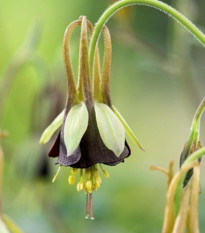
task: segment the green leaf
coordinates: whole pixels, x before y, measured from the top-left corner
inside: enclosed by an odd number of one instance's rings
[[[87,128],[88,124],[88,111],[86,106],[84,102],[81,103],[76,105],[75,105],[72,107],[67,116],[65,121],[64,132],[64,140],[67,151],[67,156],[71,155],[77,148]]]
[[[95,107],[96,119],[99,131],[101,137],[103,142],[107,148],[111,150],[118,156],[123,152],[125,145],[125,131],[123,126],[119,120],[115,115],[111,108],[106,105],[102,103],[95,103]]]
[[[57,130],[60,128],[63,123],[64,113],[64,109],[54,120],[44,131],[40,139],[39,143],[42,144],[46,144]]]
[[[127,134],[130,138],[140,149],[144,151],[144,148],[143,147],[136,136],[135,135],[134,133],[129,126],[125,120],[119,112],[113,105],[112,107],[114,112],[124,127],[125,130]]]
[[[5,231],[1,231],[1,225],[0,228],[0,232],[3,233],[8,233],[6,232],[11,233],[23,233],[23,231],[21,231],[18,227],[7,215],[3,215],[2,218],[2,219],[8,230],[4,232]]]

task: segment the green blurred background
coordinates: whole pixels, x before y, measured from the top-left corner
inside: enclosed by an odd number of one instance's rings
[[[96,22],[100,15],[111,2],[110,0],[74,0],[45,1],[19,0],[1,0],[0,9],[0,128],[9,131],[9,137],[2,141],[5,157],[3,200],[4,211],[27,233],[62,233],[93,232],[122,233],[132,232],[143,233],[147,232],[156,233],[161,232],[165,202],[166,178],[160,174],[149,170],[149,165],[159,165],[167,168],[170,160],[175,160],[175,170],[178,169],[179,156],[184,144],[188,137],[191,123],[194,113],[201,100],[205,95],[205,81],[204,77],[205,67],[205,50],[190,34],[162,13],[147,7],[129,7],[114,16],[108,24],[112,36],[113,50],[111,89],[113,103],[120,111],[145,147],[146,152],[142,152],[128,139],[133,154],[126,162],[115,167],[106,167],[110,174],[110,179],[104,179],[101,188],[94,195],[94,209],[95,221],[85,220],[85,194],[76,192],[76,186],[68,186],[67,179],[70,173],[70,168],[64,168],[55,184],[50,183],[56,170],[55,159],[47,160],[47,154],[52,142],[45,146],[40,146],[38,142],[42,131],[63,108],[66,96],[64,67],[62,53],[62,42],[64,31],[67,25],[81,15],[86,15],[92,22]],[[204,14],[205,4],[204,0],[176,0],[166,2],[178,9],[205,31],[205,19]],[[201,229],[205,229],[205,214],[203,206],[205,205],[205,168],[202,162],[201,177],[201,190],[199,211]],[[77,71],[79,30],[75,30],[71,44],[74,70]],[[205,141],[204,120],[202,119],[201,130],[201,142]]]

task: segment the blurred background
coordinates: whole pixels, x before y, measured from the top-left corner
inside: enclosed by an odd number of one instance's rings
[[[67,179],[70,173],[70,168],[63,168],[55,184],[50,183],[56,171],[55,159],[48,159],[47,154],[55,137],[46,146],[40,146],[38,142],[42,132],[64,107],[66,95],[65,75],[62,52],[62,43],[64,31],[68,24],[81,15],[85,15],[94,23],[112,1],[106,0],[97,1],[91,0],[60,1],[2,0],[0,10],[0,128],[9,131],[9,137],[1,141],[5,156],[3,191],[3,209],[19,226],[26,233],[64,233],[93,232],[122,233],[132,232],[143,233],[147,232],[158,233],[161,229],[165,203],[166,177],[158,173],[149,170],[149,165],[158,165],[167,168],[170,160],[175,160],[175,172],[178,168],[179,157],[184,144],[188,137],[193,116],[200,102],[205,95],[205,81],[204,77],[205,69],[205,50],[194,38],[179,25],[159,11],[144,6],[130,7],[122,10],[112,18],[108,24],[112,36],[113,52],[111,86],[111,92],[113,103],[120,111],[134,131],[144,146],[146,152],[142,152],[128,139],[133,154],[126,162],[115,167],[106,167],[110,174],[110,179],[104,179],[101,188],[94,195],[94,209],[95,221],[85,220],[85,194],[76,192],[76,186],[68,186]],[[201,0],[170,0],[166,2],[179,10],[205,32],[205,18],[204,14],[205,2]],[[200,219],[200,228],[205,229],[205,214],[204,210],[205,202],[205,167],[202,161],[201,178],[201,192],[199,205]],[[78,55],[79,30],[75,30],[71,43],[72,53],[71,53],[75,74],[77,73]],[[201,142],[205,143],[205,122],[203,117],[201,127]]]

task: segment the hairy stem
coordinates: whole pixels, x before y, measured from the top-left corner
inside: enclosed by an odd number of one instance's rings
[[[170,6],[163,2],[161,2],[157,0],[120,0],[122,1],[118,1],[106,9],[104,13],[101,16],[96,24],[94,31],[92,35],[89,51],[90,65],[90,66],[92,70],[94,54],[96,45],[98,39],[103,26],[109,19],[112,15],[122,8],[133,5],[142,5],[152,7],[157,9],[163,12],[174,19],[187,29],[190,33],[192,33],[199,42],[204,46],[205,46],[205,35],[188,19],[182,14]]]

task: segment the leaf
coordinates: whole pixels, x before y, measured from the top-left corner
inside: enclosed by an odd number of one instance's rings
[[[17,225],[6,215],[3,215],[2,218],[3,221],[9,230],[8,232],[11,233],[23,233],[23,231],[21,231]],[[0,230],[1,233],[5,233],[3,232],[1,232]],[[8,231],[4,232],[6,233]]]
[[[64,109],[54,120],[44,131],[40,139],[39,143],[42,144],[46,144],[57,130],[60,128],[63,123],[64,113]]]
[[[118,156],[123,152],[125,145],[125,131],[123,126],[119,120],[115,115],[111,108],[106,105],[102,103],[95,103],[95,109],[97,125],[99,130],[99,132],[103,142],[107,148],[111,150]]]
[[[129,126],[125,120],[119,112],[113,105],[112,107],[114,112],[124,127],[125,130],[127,134],[130,138],[140,149],[144,151],[144,148],[143,147],[136,136],[135,135],[134,133]]]
[[[71,155],[77,148],[87,128],[88,124],[88,111],[86,106],[84,102],[81,103],[73,106],[69,112],[66,118],[64,128],[64,140],[67,151],[67,156]]]

